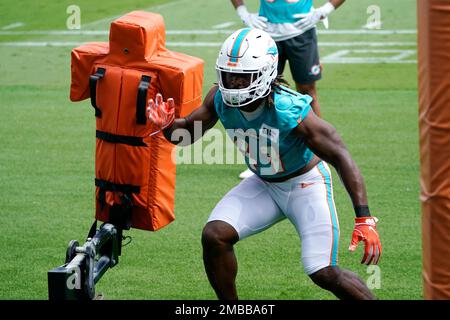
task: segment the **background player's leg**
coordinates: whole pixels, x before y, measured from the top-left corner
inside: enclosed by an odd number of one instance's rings
[[[316,32],[314,28],[302,34],[293,38],[284,41],[284,53],[288,60],[292,76],[296,85],[296,90],[301,93],[310,95],[313,99],[311,105],[315,113],[320,117],[320,106],[317,99],[316,82],[321,79],[322,68],[320,64]]]
[[[307,84],[301,84],[296,82],[296,90],[301,93],[310,95],[313,99],[312,103],[311,101],[311,106],[316,115],[321,116],[320,107],[318,100],[316,87],[315,82],[314,82]]]
[[[233,246],[239,239],[238,235],[234,228],[226,222],[220,221],[212,221],[207,223],[202,233],[203,259],[206,272],[210,283],[215,291],[218,298],[222,300],[234,300],[238,298],[236,290],[235,281],[237,273],[237,261],[234,253]]]
[[[322,288],[332,292],[337,297],[340,299],[347,299],[370,300],[376,299],[367,286],[359,276],[348,270],[342,269],[336,266],[328,266],[310,275],[313,282]]]
[[[278,52],[278,59],[277,72],[279,76],[282,76],[284,71],[287,59],[286,53],[284,47],[285,44],[284,41],[277,41],[276,44]]]

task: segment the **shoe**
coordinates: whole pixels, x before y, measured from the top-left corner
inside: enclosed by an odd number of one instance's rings
[[[104,298],[105,298],[103,293],[99,293],[92,299],[95,300],[104,300]]]
[[[249,177],[255,174],[249,169],[248,169],[244,171],[239,174],[239,178],[242,179],[248,178]]]

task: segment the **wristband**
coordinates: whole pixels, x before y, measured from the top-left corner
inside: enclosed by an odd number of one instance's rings
[[[326,17],[330,14],[335,10],[335,8],[332,3],[328,2],[321,7],[320,8],[321,14],[322,12],[325,16]]]
[[[249,13],[245,5],[240,5],[240,6],[236,8],[236,11],[238,15],[241,19],[242,20],[244,20],[249,14]]]
[[[354,209],[356,217],[369,217],[371,216],[370,211],[368,205],[357,205],[359,206],[355,206]]]

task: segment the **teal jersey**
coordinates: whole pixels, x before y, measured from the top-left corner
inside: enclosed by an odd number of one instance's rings
[[[308,164],[313,157],[312,151],[307,147],[302,139],[295,135],[292,131],[307,116],[311,109],[310,104],[312,100],[311,96],[301,94],[281,86],[282,90],[277,90],[274,94],[274,107],[265,106],[257,118],[248,121],[238,108],[226,106],[218,89],[214,99],[215,109],[219,118],[230,137],[244,155],[245,161],[250,170],[262,178],[282,178],[300,169]]]
[[[269,23],[292,23],[297,21],[298,19],[293,18],[293,14],[309,13],[312,7],[312,0],[289,0],[260,0],[260,6],[259,15],[267,18]]]

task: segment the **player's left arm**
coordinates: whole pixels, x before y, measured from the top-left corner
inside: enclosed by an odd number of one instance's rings
[[[361,263],[370,264],[370,263],[377,264],[380,256],[382,248],[376,228],[377,219],[371,216],[368,206],[367,195],[364,180],[356,164],[338,133],[334,127],[310,111],[304,119],[294,130],[295,134],[302,138],[310,149],[319,157],[332,165],[337,171],[352,201],[356,213],[355,225],[349,250],[354,251],[359,241],[364,241],[365,247],[365,252]]]
[[[303,121],[294,129],[296,134],[300,136],[311,150],[318,156],[335,167],[345,187],[351,198],[354,207],[361,206],[365,206],[368,204],[366,190],[363,178],[357,166],[336,130],[332,125],[315,115],[311,110]]]

